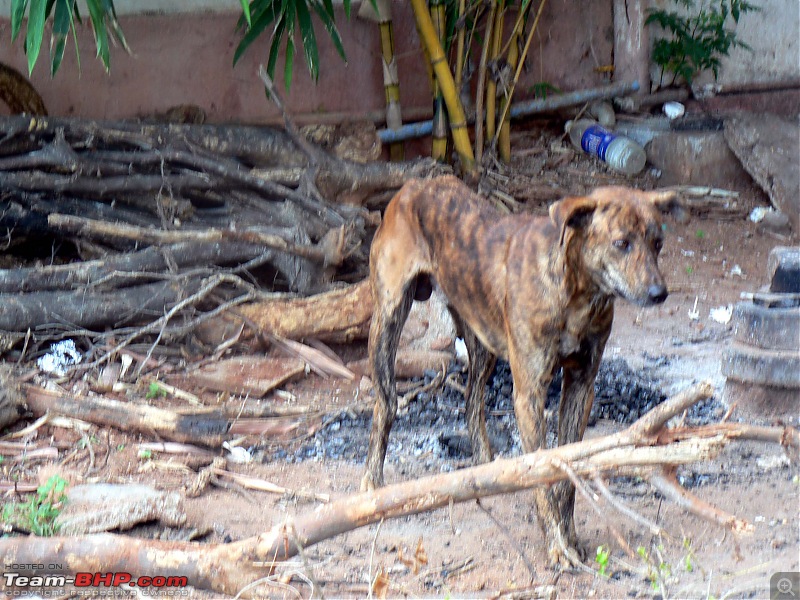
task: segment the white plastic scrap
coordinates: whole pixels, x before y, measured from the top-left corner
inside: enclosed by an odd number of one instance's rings
[[[662,106],[662,110],[665,115],[671,120],[678,118],[684,115],[685,111],[685,106],[678,102],[672,101],[668,101]]]
[[[727,305],[714,308],[710,309],[710,318],[714,321],[721,324],[728,324],[732,317],[733,305]]]
[[[738,264],[735,264],[731,269],[730,274],[732,276],[744,277],[744,274],[741,268]]]
[[[238,446],[233,446],[226,441],[222,445],[229,453],[227,459],[234,463],[245,464],[252,462],[253,458],[250,452],[245,448]]]
[[[750,212],[749,218],[752,222],[757,223],[761,222],[767,214],[768,209],[764,207],[756,207]]]
[[[38,359],[37,364],[42,371],[58,376],[65,376],[69,367],[80,364],[83,358],[77,348],[73,340],[69,339],[52,344],[49,352]]]
[[[454,344],[455,352],[455,356],[456,360],[463,364],[468,364],[468,354],[466,346],[464,340],[461,338],[456,338]]]
[[[699,319],[700,315],[698,310],[697,312],[698,297],[696,297],[694,303],[693,309],[688,312],[689,319],[694,321]]]

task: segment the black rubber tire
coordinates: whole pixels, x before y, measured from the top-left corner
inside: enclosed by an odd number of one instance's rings
[[[724,353],[722,361],[722,373],[730,379],[741,382],[790,389],[800,390],[800,354],[796,351],[765,350],[737,343],[733,343]]]
[[[793,350],[800,353],[800,307],[790,308],[768,308],[748,302],[740,302],[735,306],[733,316],[735,341],[758,348],[778,350]]]

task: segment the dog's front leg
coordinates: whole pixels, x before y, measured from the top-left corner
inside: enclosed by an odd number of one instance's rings
[[[591,332],[583,342],[580,351],[564,362],[558,429],[558,444],[563,445],[577,442],[583,439],[594,399],[594,385],[603,351],[610,332],[611,318],[609,314],[606,329]],[[553,486],[553,493],[559,508],[562,530],[565,534],[570,546],[579,549],[574,522],[575,487],[570,481],[565,480]]]
[[[516,343],[510,348],[509,357],[514,383],[514,407],[524,452],[530,453],[546,447],[547,424],[545,414],[545,405],[548,389],[557,355],[557,346],[543,339],[539,340],[532,339],[527,343]],[[561,515],[556,497],[550,488],[537,487],[533,491],[539,522],[547,543],[549,563],[555,568],[571,568],[582,564],[581,557],[570,542],[561,525]]]

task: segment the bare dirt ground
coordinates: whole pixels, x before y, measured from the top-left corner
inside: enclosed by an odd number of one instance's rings
[[[611,490],[637,512],[661,526],[668,533],[657,537],[601,500],[602,518],[579,496],[575,522],[591,568],[600,568],[593,559],[599,545],[611,552],[606,576],[590,572],[555,573],[548,569],[530,492],[497,497],[366,527],[306,549],[304,559],[284,564],[267,588],[271,597],[367,597],[370,581],[380,573],[389,597],[535,597],[537,593],[551,593],[560,598],[621,597],[719,598],[769,597],[769,578],[774,572],[799,570],[800,492],[796,473],[783,462],[781,448],[749,442],[733,446],[714,461],[680,469],[681,481],[700,497],[754,524],[755,534],[738,538],[720,527],[690,515],[658,495],[647,483],[629,478],[609,479]],[[647,375],[667,395],[700,380],[712,381],[719,413],[727,409],[721,396],[724,380],[720,372],[720,355],[731,337],[731,327],[709,319],[710,309],[737,302],[742,291],[754,291],[764,285],[768,252],[774,245],[785,244],[742,217],[728,220],[696,218],[683,225],[670,222],[661,264],[672,292],[665,304],[644,310],[619,303],[605,359],[624,358],[633,370]],[[369,418],[341,418],[327,425],[324,452],[310,451],[320,436],[278,442],[254,438],[245,440],[256,460],[227,468],[292,489],[325,493],[334,498],[357,492],[362,472]],[[140,458],[136,443],[147,440],[110,429],[94,432],[95,467],[91,470],[88,452],[80,449],[79,433],[46,426],[36,434],[74,445],[79,450],[61,465],[15,467],[18,478],[35,479],[53,471],[72,475],[73,480],[150,483],[162,489],[183,490],[195,474],[162,468],[169,457]],[[201,497],[185,499],[189,528],[207,532],[202,541],[221,542],[245,538],[266,530],[287,517],[312,511],[316,503],[291,494],[282,496],[211,486]],[[516,137],[515,151],[543,146],[543,151],[523,153],[513,167],[533,179],[573,189],[615,181],[604,168],[584,158],[553,155],[536,132]],[[392,482],[470,465],[469,459],[430,451],[437,440],[414,447],[391,446],[385,477]],[[329,412],[365,401],[365,393],[356,382],[321,379],[312,375],[286,386],[300,404],[324,408]],[[151,524],[133,531],[133,535],[179,537],[182,533]],[[601,418],[586,434],[591,437],[619,430],[624,425]],[[764,199],[751,188],[738,199],[744,213]],[[639,555],[627,556],[611,530],[617,529]],[[329,451],[337,436],[346,445],[357,439],[352,453]],[[336,349],[350,359],[364,355],[364,345]],[[754,422],[771,422],[736,408],[732,417]],[[634,183],[651,187],[656,181],[647,174]],[[2,465],[4,479],[11,476],[11,465]],[[541,210],[533,201],[525,208]],[[211,597],[203,592],[192,592],[197,597]],[[700,318],[689,319],[695,309]]]

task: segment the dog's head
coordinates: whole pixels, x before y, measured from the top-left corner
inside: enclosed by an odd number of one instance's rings
[[[580,258],[583,268],[602,292],[625,299],[640,306],[648,306],[660,303],[666,299],[668,292],[656,262],[663,243],[662,212],[672,212],[680,217],[682,211],[675,193],[661,191],[645,192],[623,187],[605,187],[596,189],[590,196],[566,198],[550,206],[550,216],[559,231],[559,243],[563,245],[580,239]]]

